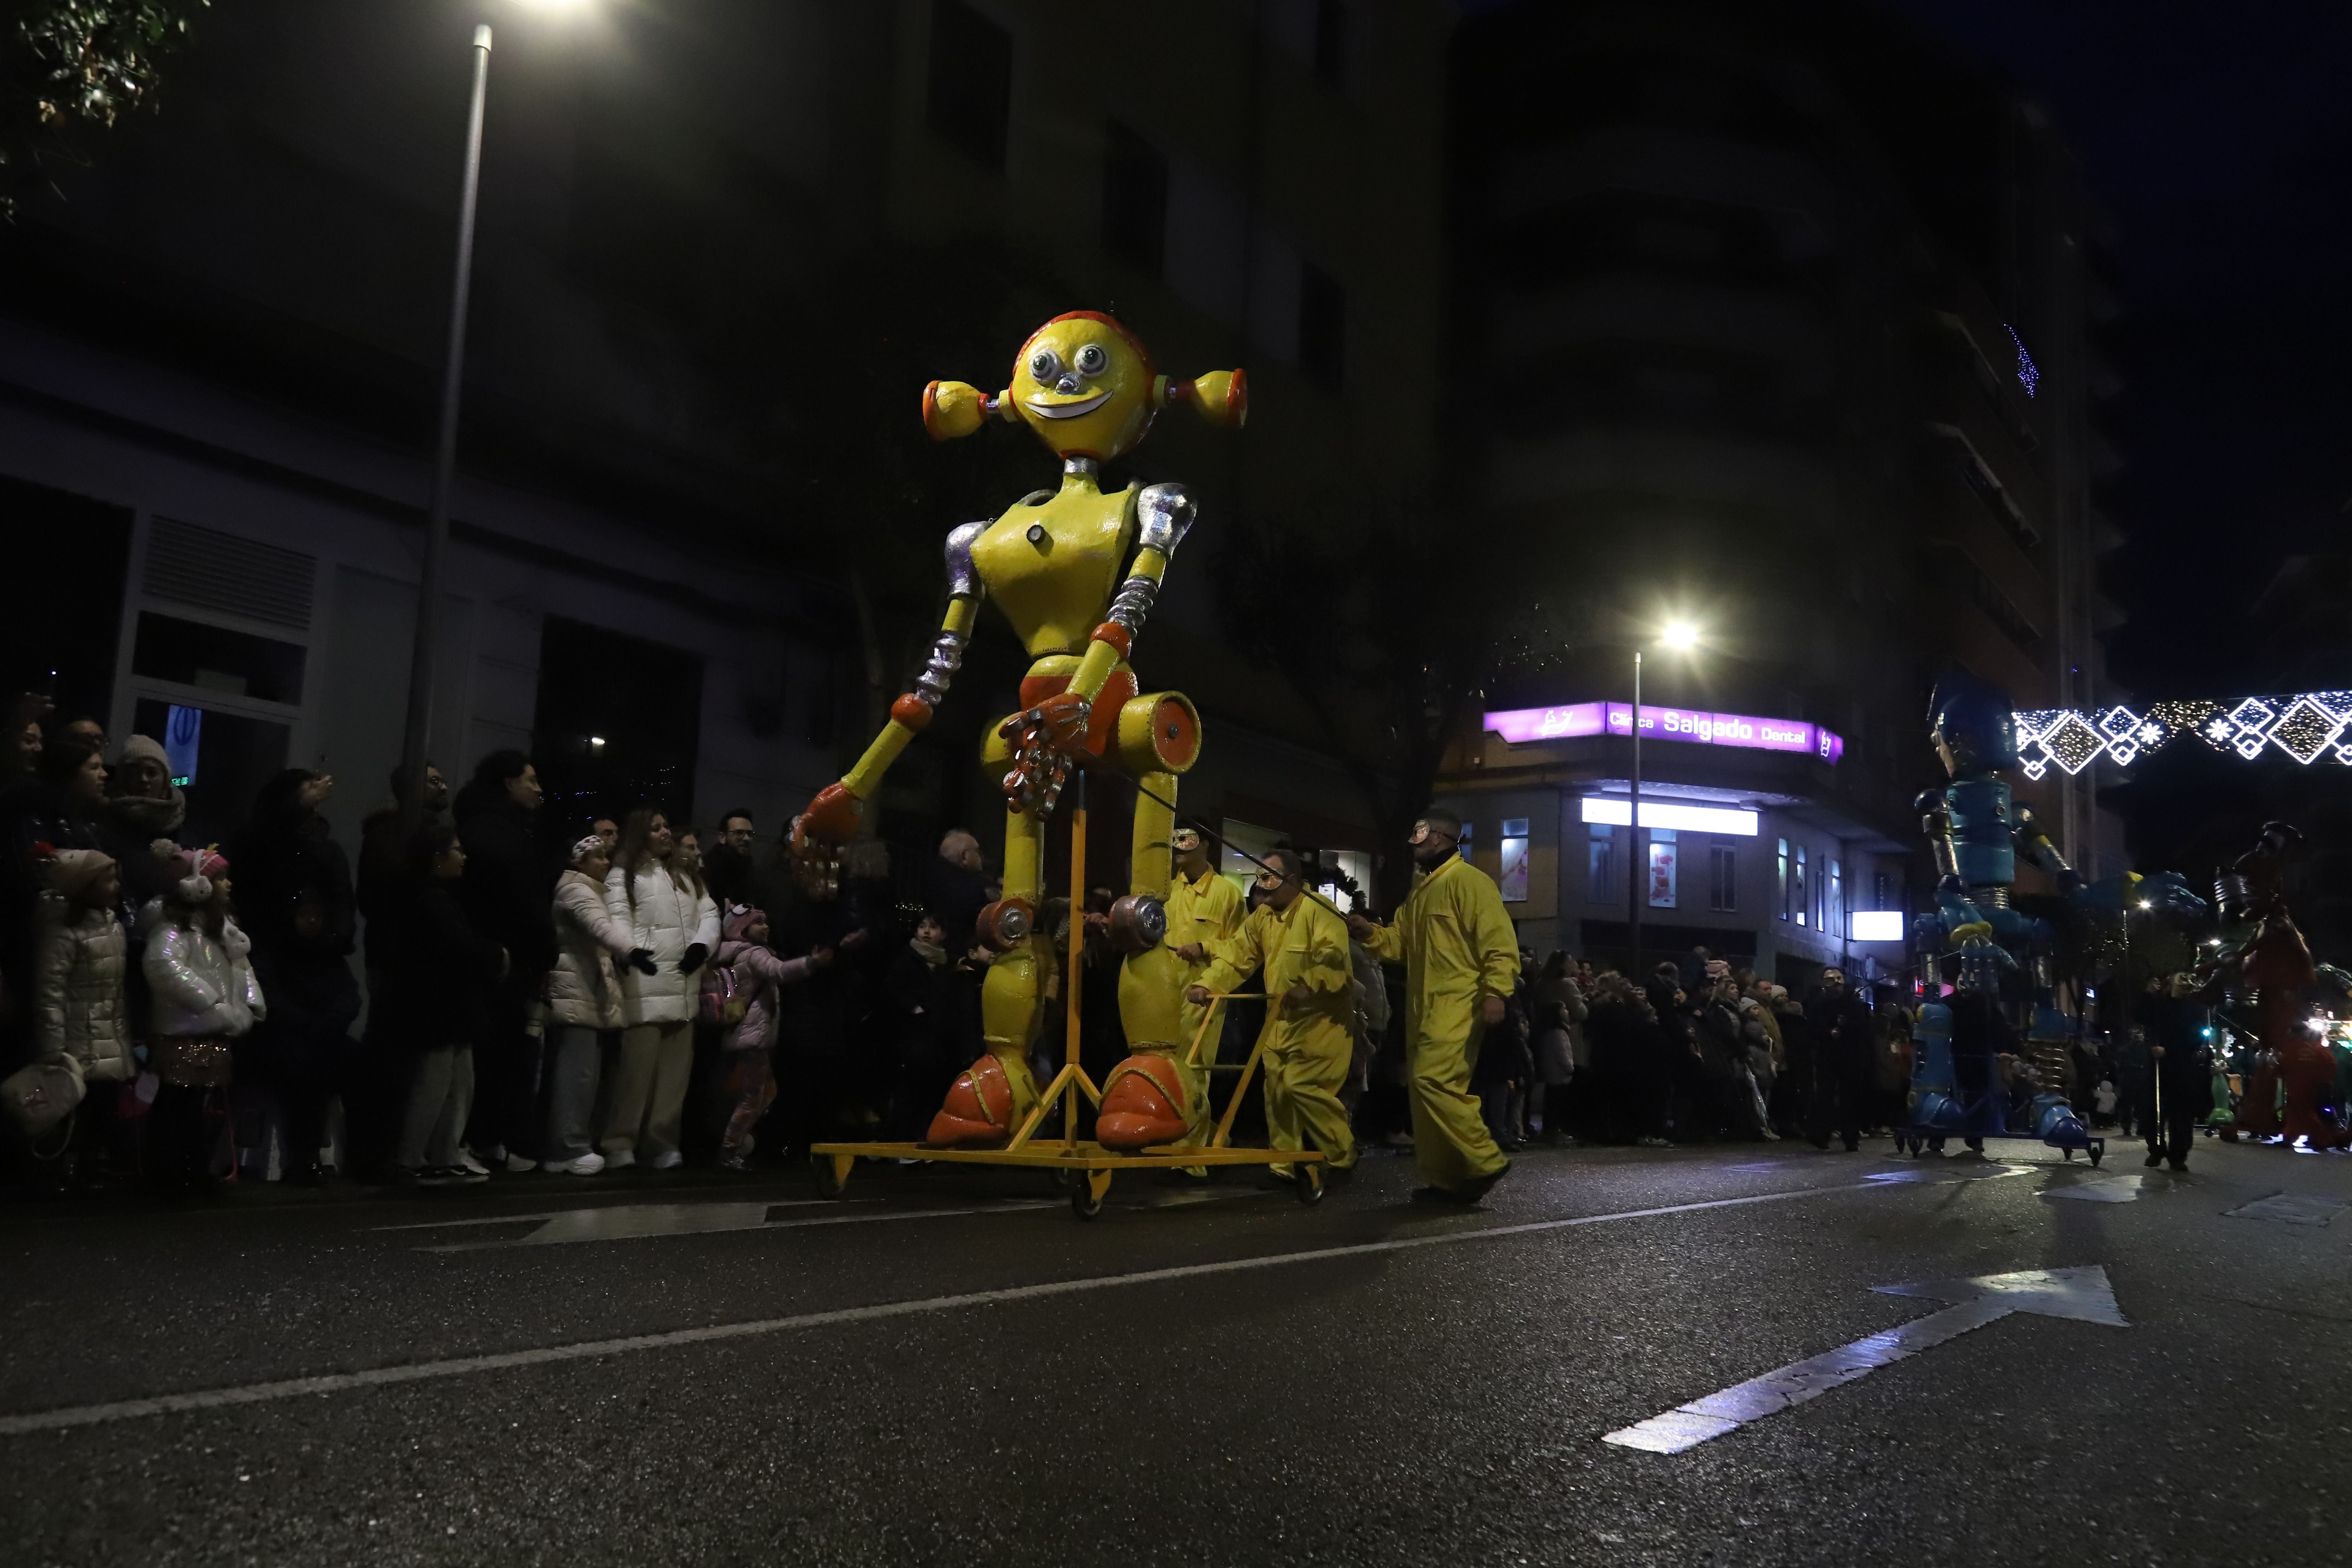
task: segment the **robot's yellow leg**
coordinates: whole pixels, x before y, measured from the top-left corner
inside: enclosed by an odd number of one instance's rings
[[[1008,1140],[1035,1108],[1040,1096],[1025,1058],[1042,1018],[1041,975],[1052,960],[1049,942],[1035,931],[993,959],[982,984],[982,1021],[986,1054],[957,1079],[931,1125],[927,1142],[940,1144],[988,1145]],[[1008,812],[1003,900],[1021,902],[1034,911],[1041,901],[1040,825],[1020,812]]]
[[[1183,1135],[1188,1141],[1205,1142],[1210,1126],[1208,1089],[1215,1043],[1213,1037],[1203,1045],[1204,1062],[1195,1067],[1185,1063],[1202,1011],[1182,1003],[1182,993],[1192,978],[1187,967],[1164,942],[1127,959],[1120,975],[1118,996],[1123,1030],[1133,1056],[1164,1058],[1172,1067],[1182,1098]],[[1171,837],[1178,782],[1173,773],[1149,772],[1139,774],[1131,842],[1131,893],[1165,898],[1171,877]],[[1139,1111],[1159,1110],[1159,1096],[1155,1089],[1141,1095]],[[1115,1101],[1106,1082],[1105,1113],[1127,1098]],[[1164,1081],[1157,1071],[1147,1075],[1155,1082]]]
[[[987,1051],[1003,1064],[1013,1089],[1015,1118],[1025,1117],[1037,1100],[1037,1090],[1028,1068],[1027,1055],[1042,1023],[1041,977],[1044,966],[1053,963],[1050,943],[1043,932],[1034,932],[1018,947],[995,958],[982,984],[983,1034]],[[1007,812],[1003,899],[1025,900],[1034,910],[1044,905],[1040,825],[1021,812]]]

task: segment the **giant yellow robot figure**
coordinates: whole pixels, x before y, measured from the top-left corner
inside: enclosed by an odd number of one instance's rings
[[[990,421],[1026,424],[1064,463],[1060,489],[1034,491],[992,522],[971,522],[951,531],[945,546],[950,604],[925,671],[854,769],[816,796],[794,827],[794,846],[805,851],[848,837],[889,765],[929,720],[960,663],[982,599],[992,595],[1034,660],[1021,689],[1022,711],[1005,719],[982,755],[992,772],[1001,767],[1008,807],[1003,899],[981,915],[981,939],[996,952],[982,991],[986,1055],[957,1079],[929,1132],[932,1145],[983,1145],[1006,1140],[1038,1100],[1025,1056],[1042,1021],[1041,967],[1053,962],[1047,939],[1034,928],[1043,896],[1041,831],[1074,767],[1129,773],[1140,784],[1133,824],[1130,893],[1114,909],[1112,936],[1129,954],[1118,986],[1122,1022],[1134,1056],[1106,1080],[1096,1135],[1107,1148],[1133,1150],[1199,1131],[1205,1113],[1205,1074],[1186,1068],[1181,1016],[1185,968],[1162,942],[1176,776],[1192,766],[1202,743],[1198,713],[1181,693],[1141,693],[1128,658],[1172,555],[1192,521],[1195,505],[1182,486],[1162,483],[1104,493],[1098,468],[1139,444],[1160,408],[1182,403],[1213,425],[1238,429],[1246,416],[1245,377],[1239,370],[1178,383],[1157,374],[1143,345],[1109,315],[1078,310],[1048,321],[1020,348],[1009,389],[992,395],[960,382],[935,382],[924,392],[923,422],[935,440],[970,436]]]

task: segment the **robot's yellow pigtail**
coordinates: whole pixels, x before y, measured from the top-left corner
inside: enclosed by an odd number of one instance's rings
[[[1155,408],[1181,404],[1192,407],[1206,422],[1223,429],[1240,429],[1246,421],[1248,398],[1245,373],[1238,369],[1229,372],[1213,372],[1189,381],[1172,381],[1164,376],[1155,378],[1152,401]]]
[[[989,417],[1012,418],[1010,394],[987,395],[969,384],[953,381],[935,381],[928,384],[923,395],[922,417],[925,429],[933,440],[943,441],[974,434]]]

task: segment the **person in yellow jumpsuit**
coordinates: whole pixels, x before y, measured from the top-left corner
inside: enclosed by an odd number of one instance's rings
[[[1172,949],[1201,947],[1230,939],[1240,930],[1246,913],[1243,895],[1231,880],[1216,872],[1201,831],[1192,826],[1179,826],[1170,837],[1174,869],[1164,901],[1166,926],[1164,940]],[[1189,988],[1202,982],[1208,960],[1188,963],[1182,979],[1189,991],[1181,1011],[1181,1038],[1188,1051],[1194,1038],[1200,1038],[1199,1079],[1204,1085],[1216,1060],[1225,1009],[1223,1001],[1202,1005],[1190,1001]]]
[[[1258,882],[1266,896],[1234,937],[1178,953],[1210,960],[1203,979],[1191,989],[1189,1000],[1204,1005],[1211,993],[1229,991],[1253,972],[1263,968],[1269,1011],[1265,1064],[1265,1104],[1271,1148],[1294,1151],[1312,1147],[1322,1152],[1328,1171],[1350,1171],[1356,1159],[1352,1127],[1339,1093],[1346,1079],[1353,1046],[1354,998],[1347,929],[1338,913],[1303,889],[1303,862],[1294,850],[1278,847],[1268,852]],[[1297,1166],[1276,1163],[1269,1169],[1277,1179],[1297,1180]]]
[[[1479,1100],[1467,1089],[1486,1029],[1502,1024],[1519,965],[1517,937],[1494,880],[1455,854],[1461,837],[1461,820],[1450,812],[1433,806],[1416,822],[1409,843],[1417,868],[1414,887],[1389,926],[1378,926],[1360,915],[1349,917],[1349,930],[1364,946],[1386,962],[1402,962],[1406,968],[1407,1049],[1416,1163],[1429,1185],[1415,1192],[1414,1197],[1475,1204],[1507,1171],[1510,1163],[1484,1125]]]

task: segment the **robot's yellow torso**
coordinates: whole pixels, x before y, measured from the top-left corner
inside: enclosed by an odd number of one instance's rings
[[[1136,488],[1103,494],[1090,473],[1071,473],[1059,491],[1034,504],[1026,499],[1001,516],[971,547],[973,568],[1032,658],[1082,653],[1094,628],[1103,620],[1133,550]]]

